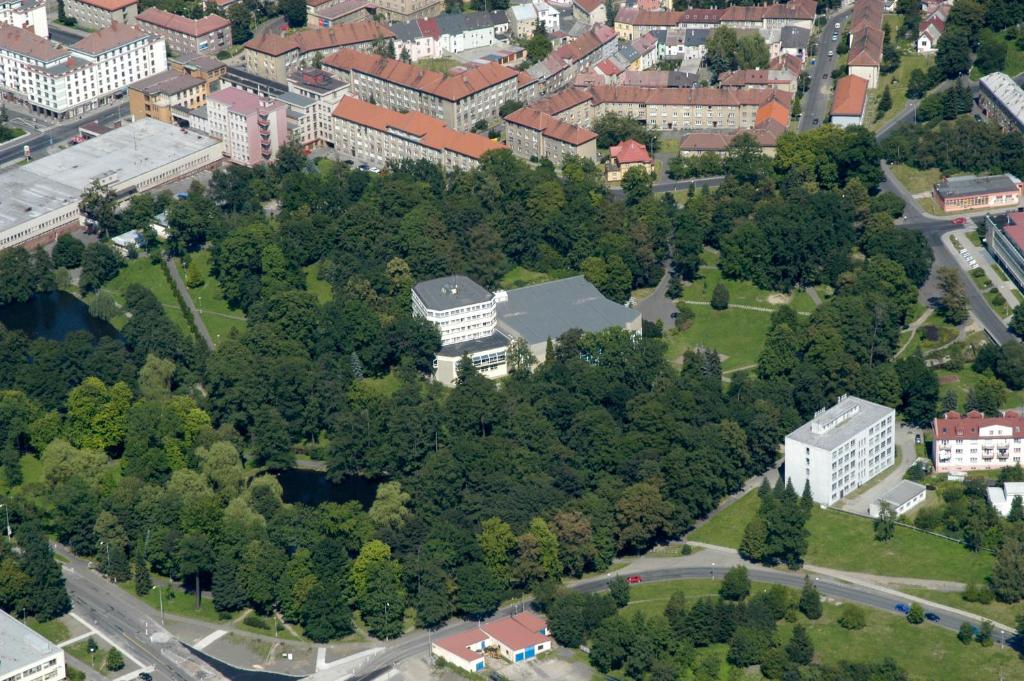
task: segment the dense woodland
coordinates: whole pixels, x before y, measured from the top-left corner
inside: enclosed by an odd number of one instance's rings
[[[877,191],[879,148],[866,130],[825,128],[798,137],[785,135],[773,160],[742,137],[723,159],[726,183],[714,193],[697,192],[683,206],[651,193],[650,178],[634,178],[623,201],[612,201],[595,165],[571,159],[558,175],[548,163],[533,167],[503,152],[488,155],[477,171],[445,175],[429,164],[405,162],[377,176],[328,163],[313,167],[292,147],[271,168],[218,170],[207,191],[195,184],[184,201],[137,199],[121,214],[104,208],[104,196],[92,197],[101,233],[116,233],[128,220],[167,204],[171,235],[165,248],[183,255],[207,247],[226,297],[248,316],[247,328],[210,353],[174,326],[148,289],[128,289],[129,320],[118,340],[73,333],[58,343],[0,329],[0,451],[15,525],[45,530],[119,580],[137,576],[140,591],[148,588],[149,570],[211,592],[218,610],[277,612],[319,641],[350,633],[355,610],[374,636],[397,636],[407,606],[422,626],[435,626],[454,614],[485,616],[505,597],[608,566],[618,554],[640,552],[687,529],[744,481],[773,463],[783,434],[846,391],[898,407],[910,422],[925,423],[936,411],[939,383],[918,355],[892,362],[899,330],[930,267],[930,251],[918,234],[893,228],[902,203]],[[540,368],[521,357],[501,385],[462,365],[458,385],[451,391],[423,380],[438,341],[435,329],[410,315],[409,286],[416,280],[461,271],[490,287],[517,264],[546,272],[582,270],[609,296],[623,301],[631,289],[656,282],[672,241],[676,276],[693,280],[704,245],[721,248],[723,273],[779,290],[826,282],[837,294],[808,317],[785,307],[776,312],[758,369],[723,384],[719,356],[710,348],[688,352],[680,369],[667,364],[658,326],[637,339],[621,331],[564,334]],[[95,287],[117,274],[99,245],[81,251],[66,242],[53,256],[16,250],[0,252],[0,294],[17,301],[67,278],[61,267],[91,261]],[[323,503],[316,507],[285,503],[273,471],[291,466],[297,453],[325,459],[331,479],[379,484],[373,505]],[[306,288],[303,267],[317,262],[334,295],[322,305]],[[41,459],[43,482],[22,482],[19,458],[27,454]],[[362,379],[394,371],[398,389],[381,393]],[[31,577],[10,555],[4,566]],[[262,206],[273,199],[279,210],[269,217]],[[799,563],[786,548],[776,560]],[[61,610],[32,606],[43,618]],[[2,607],[18,593],[0,591]]]

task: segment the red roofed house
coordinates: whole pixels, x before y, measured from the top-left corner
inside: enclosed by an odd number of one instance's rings
[[[138,0],[64,0],[65,10],[67,16],[75,19],[79,26],[89,29],[99,29],[108,27],[114,21],[133,26],[138,12]]]
[[[603,24],[607,23],[607,18],[604,0],[573,0],[572,7],[572,11],[573,17],[576,21],[591,25],[599,23]]]
[[[476,167],[482,155],[489,151],[505,148],[499,142],[478,134],[453,130],[445,125],[442,121],[419,112],[400,113],[350,96],[344,96],[333,112],[335,150],[358,161],[380,167],[393,160],[425,160],[439,164],[446,170],[469,170]]]
[[[645,146],[634,140],[628,139],[609,148],[610,161],[606,168],[606,179],[610,182],[621,181],[626,172],[633,167],[639,167],[649,172],[654,172],[654,163]]]
[[[547,113],[525,106],[505,116],[508,147],[519,157],[536,159],[545,158],[549,160],[558,168],[568,156],[577,156],[597,162],[596,133],[561,120]]]
[[[395,35],[388,27],[375,21],[359,21],[320,29],[300,31],[284,37],[269,31],[256,37],[244,44],[245,67],[248,71],[282,83],[287,81],[288,73],[309,61],[310,66],[317,55],[328,56],[344,48],[368,51],[383,43],[393,42]]]
[[[1024,418],[1018,412],[1008,411],[997,417],[988,417],[975,410],[962,415],[952,410],[933,420],[935,463],[936,472],[962,472],[976,470],[992,470],[1020,464],[1024,447]]]
[[[464,670],[471,672],[480,672],[486,667],[485,653],[490,650],[515,663],[526,661],[552,649],[553,641],[548,635],[547,622],[527,611],[481,624],[477,627],[433,642],[431,646],[432,654]]]
[[[232,46],[231,22],[225,18],[212,13],[198,20],[191,19],[154,7],[150,7],[137,16],[137,24],[139,29],[149,34],[164,38],[168,48],[178,55],[215,54]]]
[[[937,43],[944,31],[952,3],[948,4],[942,3],[929,13],[925,14],[919,25],[919,34],[916,45],[918,53],[931,53],[937,51]]]
[[[848,75],[837,80],[831,111],[831,122],[840,127],[863,124],[866,107],[867,97],[868,81],[858,76]]]

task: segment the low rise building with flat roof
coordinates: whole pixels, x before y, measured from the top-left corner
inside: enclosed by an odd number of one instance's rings
[[[1024,133],[1024,89],[1013,79],[1005,73],[995,72],[981,77],[979,85],[980,91],[979,104],[983,114],[998,125],[1005,131],[1013,130]]]
[[[4,611],[0,610],[0,681],[63,681],[66,677],[65,655],[64,651]]]
[[[985,219],[986,231],[985,246],[993,257],[1011,277],[1018,288],[1024,288],[1024,213],[1016,212],[1011,212],[1006,214],[986,215]]]
[[[840,397],[835,405],[817,412],[814,418],[786,436],[784,444],[786,480],[792,483],[799,495],[808,484],[815,503],[828,506],[837,502],[895,462],[895,409],[859,398],[845,395]]]
[[[883,503],[887,504],[897,516],[903,515],[921,503],[925,500],[927,488],[922,484],[908,480],[902,480],[893,487],[885,492],[869,505],[869,515],[875,518],[879,517]]]
[[[134,24],[138,13],[138,0],[64,0],[65,11],[67,16],[75,19],[78,25],[88,29],[100,29],[108,27],[116,22],[128,25]]]
[[[216,164],[222,160],[223,143],[208,136],[151,119],[143,118],[102,135],[0,174],[0,248],[49,242],[78,226],[81,218],[79,203],[82,193],[95,180],[99,180],[126,201],[134,193],[149,190]]]
[[[933,421],[935,468],[936,473],[961,473],[977,470],[994,470],[1020,464],[1024,455],[1024,418],[1017,411],[1005,411],[999,416],[987,416],[978,411],[971,411],[963,415],[951,410]]]
[[[1019,205],[1024,188],[1024,184],[1017,177],[1007,174],[987,176],[963,175],[945,178],[934,186],[933,197],[944,213],[977,210],[1014,208]]]
[[[1009,515],[1015,500],[1020,499],[1024,500],[1024,482],[1004,482],[1000,485],[992,486],[986,488],[987,497],[993,508],[1006,518]]]

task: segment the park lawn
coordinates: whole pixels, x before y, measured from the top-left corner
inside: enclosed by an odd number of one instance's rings
[[[68,627],[60,618],[53,619],[45,622],[40,622],[34,617],[29,617],[25,622],[30,628],[50,641],[54,643],[59,643],[72,637]]]
[[[680,140],[677,138],[662,138],[659,142],[659,151],[670,154],[676,157],[679,153],[680,145]]]
[[[533,271],[521,266],[517,266],[505,274],[499,281],[499,287],[503,289],[512,289],[550,281],[554,279],[550,274],[543,272]]]
[[[262,618],[270,627],[265,629],[245,624],[244,619],[234,623],[235,628],[245,631],[264,636],[294,641],[303,641],[307,640],[295,635],[290,631],[279,621],[272,617],[264,617]],[[277,624],[275,629],[275,620]]]
[[[1016,617],[1024,612],[1024,606],[1017,604],[1008,604],[995,601],[988,604],[975,603],[964,600],[960,592],[939,591],[921,588],[899,586],[898,590],[924,599],[976,614],[992,621],[1013,626],[1016,621]],[[998,641],[998,630],[996,636]]]
[[[687,301],[709,302],[716,284],[722,283],[729,291],[729,303],[768,308],[772,308],[786,304],[792,304],[797,311],[810,312],[815,308],[814,303],[804,291],[795,291],[791,294],[770,291],[760,288],[750,281],[726,279],[718,268],[719,253],[706,248],[701,258],[700,278],[685,285],[682,298]]]
[[[179,303],[163,271],[161,264],[153,264],[145,255],[133,260],[129,260],[114,279],[107,283],[102,289],[110,292],[121,308],[125,306],[125,291],[133,284],[138,284],[150,290],[164,309],[169,318],[186,334],[191,336],[192,332]],[[110,320],[114,326],[121,330],[128,318],[122,313]]]
[[[746,526],[755,515],[759,506],[759,501],[756,490],[752,490],[734,503],[718,513],[707,522],[693,531],[687,536],[687,540],[734,548],[739,547]]]
[[[926,71],[934,62],[934,55],[911,54],[901,54],[900,66],[892,74],[880,75],[877,89],[869,92],[869,98],[865,118],[870,129],[878,129],[904,110],[907,102],[906,90],[911,72],[915,69]],[[884,91],[886,86],[889,86],[892,103],[891,107],[880,120],[875,121],[878,100]]]
[[[414,65],[426,70],[446,73],[452,68],[456,66],[460,63],[457,59],[444,57],[438,58],[428,58],[417,61]]]
[[[401,385],[401,381],[394,370],[381,377],[369,377],[361,379],[353,386],[353,389],[365,390],[366,392],[383,397],[388,397],[394,394]]]
[[[951,390],[956,393],[961,403],[966,399],[968,393],[981,379],[982,375],[972,370],[969,362],[960,371],[954,372],[939,368],[937,373],[940,384],[940,392]],[[1002,405],[1003,408],[1019,408],[1024,401],[1024,390],[1014,391],[1008,389]]]
[[[919,170],[908,165],[904,164],[893,164],[890,169],[903,186],[912,194],[917,194],[931,191],[934,185],[942,180],[942,174],[940,170],[936,168],[932,168],[925,170]]]
[[[629,617],[635,612],[641,612],[648,617],[662,614],[671,596],[678,591],[682,591],[686,596],[687,603],[690,607],[697,600],[706,596],[717,597],[721,583],[721,580],[701,579],[652,582],[629,586],[630,603],[622,609],[621,613]]]
[[[322,304],[329,302],[334,297],[330,283],[318,278],[322,262],[318,262],[303,268],[306,275],[306,289],[315,295],[318,301]]]
[[[691,305],[695,315],[686,331],[672,331],[666,334],[666,357],[673,362],[677,362],[686,350],[701,346],[713,349],[723,356],[721,365],[723,370],[732,370],[755,365],[764,345],[766,335],[769,329],[771,316],[768,312],[735,308],[719,311],[713,310],[707,305]]]
[[[203,281],[202,285],[188,289],[193,302],[199,310],[203,321],[215,343],[219,344],[221,337],[227,338],[235,328],[240,333],[245,330],[246,323],[244,314],[240,311],[231,309],[224,297],[219,281],[211,275],[211,250],[201,250],[190,255],[190,263],[194,263],[198,269]],[[187,268],[180,260],[176,259],[179,271],[187,283]]]
[[[805,561],[809,564],[841,570],[882,575],[981,583],[991,572],[994,559],[992,555],[984,552],[974,553],[955,542],[898,526],[893,540],[885,543],[876,541],[873,534],[873,522],[869,519],[814,507],[808,526],[810,534]]]
[[[110,672],[105,669],[106,657],[110,649],[103,639],[97,636],[92,636],[93,641],[96,645],[97,649],[94,654],[88,651],[88,639],[77,642],[64,648],[65,651],[71,655],[96,671],[108,676],[114,675],[114,672]],[[125,662],[126,668],[130,663],[126,658]],[[123,669],[116,673],[123,673]]]
[[[227,618],[214,608],[213,601],[207,593],[202,599],[200,610],[195,610],[195,596],[191,593],[186,593],[178,584],[163,585],[162,592],[163,611],[167,614],[173,614],[213,622],[220,622]],[[133,579],[118,584],[123,590],[141,600],[159,613],[161,606],[161,589],[152,589],[147,595],[140,597],[135,594]],[[154,576],[154,584],[158,583],[156,579],[163,580],[159,577]]]

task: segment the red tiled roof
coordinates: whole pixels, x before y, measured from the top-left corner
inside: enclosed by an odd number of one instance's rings
[[[593,95],[590,88],[573,88],[560,91],[551,96],[532,104],[531,108],[553,115],[573,108],[585,102],[593,100]]]
[[[70,47],[74,50],[93,55],[101,54],[117,47],[131,43],[141,39],[148,39],[149,35],[134,28],[113,20],[109,26],[90,34]]]
[[[79,0],[85,4],[96,7],[105,11],[110,12],[117,11],[138,3],[138,0]]]
[[[1024,422],[1024,418],[1016,411],[1007,411],[998,417],[987,417],[979,411],[972,411],[962,415],[955,411],[945,412],[944,417],[935,418],[933,425],[935,440],[962,439],[984,439],[980,434],[980,428],[995,426],[1012,427],[1014,433],[1020,433]]]
[[[725,10],[718,8],[705,9],[691,8],[680,12],[680,23],[685,24],[697,24],[720,23]]]
[[[626,25],[641,26],[655,26],[666,27],[675,26],[681,23],[684,17],[685,12],[671,11],[651,11],[639,10],[628,12],[625,10],[633,8],[627,8],[619,11],[615,18],[615,24],[621,23]]]
[[[483,652],[469,651],[469,646],[481,644],[490,637],[487,633],[478,628],[474,628],[466,631],[457,633],[441,639],[434,640],[434,644],[470,662],[474,662],[483,658]]]
[[[548,114],[529,107],[523,107],[504,117],[507,122],[540,131],[544,136],[576,146],[584,144],[597,137],[595,132],[564,122]]]
[[[726,8],[721,17],[721,22],[760,22],[765,16],[767,8],[762,5],[733,5]]]
[[[719,85],[733,87],[742,87],[752,85],[762,85],[789,84],[795,80],[795,76],[788,71],[782,71],[767,69],[741,69],[736,71],[726,72],[719,75]]]
[[[343,49],[323,59],[323,65],[342,71],[356,71],[407,87],[429,93],[450,101],[456,101],[508,80],[518,79],[519,72],[499,64],[488,63],[451,77],[394,60],[349,49]]]
[[[506,617],[483,624],[481,628],[493,638],[513,651],[520,650],[550,641],[548,637],[530,630],[510,617]]]
[[[776,99],[761,106],[758,110],[755,119],[755,126],[769,120],[781,124],[783,131],[788,126],[790,115],[789,109],[782,104]]]
[[[198,20],[191,19],[165,11],[156,7],[149,7],[137,16],[137,22],[146,23],[171,31],[196,37],[229,27],[231,23],[225,18],[214,14],[208,15]]]
[[[69,53],[64,47],[56,47],[46,39],[38,36],[31,30],[26,29],[7,24],[0,23],[0,48],[19,54],[32,57],[45,62],[59,59]]]
[[[274,56],[278,56],[292,50],[298,50],[302,53],[366,43],[381,39],[394,39],[394,33],[387,27],[375,21],[368,20],[341,24],[333,27],[299,32],[283,37],[268,32],[245,43],[244,48]]]
[[[606,102],[675,105],[722,106],[760,105],[776,100],[787,106],[791,103],[792,95],[772,88],[752,89],[723,89],[707,87],[689,88],[648,88],[600,85],[589,88],[595,104]]]
[[[795,55],[787,53],[773,59],[769,64],[769,69],[775,69],[786,70],[798,76],[803,71],[803,63],[800,58]]]
[[[881,28],[866,26],[853,34],[850,49],[848,55],[848,64],[852,66],[877,66],[881,64],[884,42],[884,33]]]
[[[644,146],[632,139],[628,139],[609,148],[609,155],[620,165],[624,164],[639,163],[648,164],[652,162],[651,157]]]
[[[614,76],[623,72],[624,68],[619,66],[616,62],[611,59],[605,59],[597,64],[595,67],[597,69],[602,73],[609,76]]]
[[[617,39],[617,34],[613,29],[603,24],[596,24],[588,31],[581,35],[577,39],[554,50],[552,55],[562,59],[566,59],[574,63],[580,61],[597,50],[604,45]]]
[[[833,116],[861,116],[865,109],[868,81],[860,77],[850,75],[840,78],[837,82],[831,112]]]
[[[525,627],[531,631],[538,632],[547,631],[547,623],[543,618],[539,617],[528,611],[525,611],[512,615],[512,619]]]
[[[588,14],[591,14],[604,4],[603,0],[573,0],[573,4]]]
[[[442,121],[418,112],[401,113],[360,100],[346,95],[340,100],[333,113],[334,116],[364,126],[383,131],[393,129],[417,138],[420,144],[439,150],[448,150],[477,160],[488,151],[504,148],[501,144],[487,137],[478,134],[455,131],[447,127]]]

